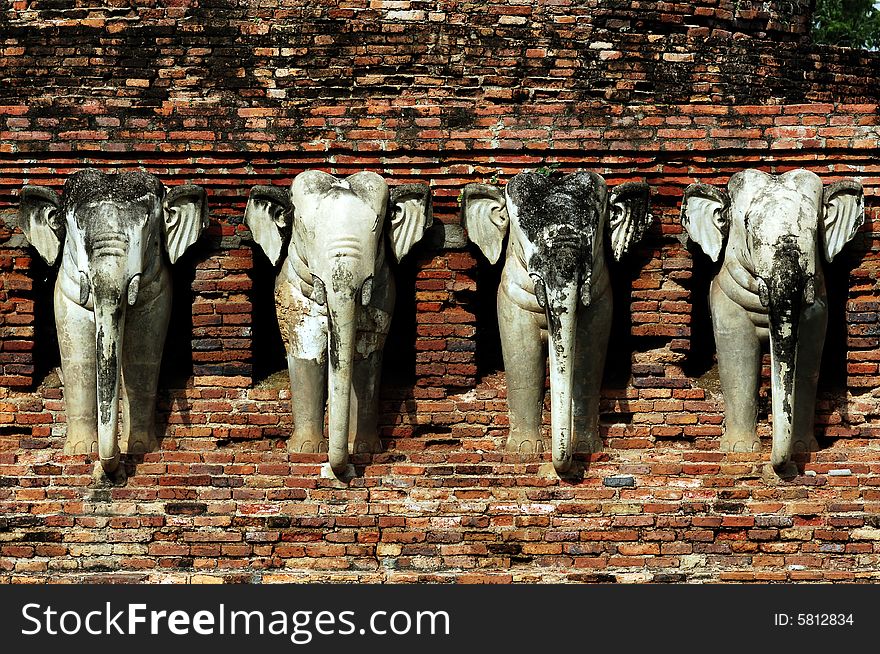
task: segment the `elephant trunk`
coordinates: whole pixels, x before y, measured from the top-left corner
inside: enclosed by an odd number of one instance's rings
[[[106,473],[112,473],[118,468],[120,455],[117,440],[119,386],[120,376],[120,357],[123,344],[125,308],[125,278],[124,259],[117,256],[98,257],[93,276],[96,335],[96,353],[98,416],[98,448],[101,464]]]
[[[797,400],[795,391],[797,374],[798,332],[805,291],[811,281],[799,267],[795,252],[789,252],[779,257],[775,263],[773,272],[766,286],[768,299],[771,363],[772,436],[771,464],[775,471],[782,473],[790,466],[793,438],[794,407]]]
[[[571,466],[573,453],[572,434],[572,392],[574,379],[573,372],[575,338],[577,319],[578,285],[576,280],[555,291],[548,289],[546,310],[548,322],[551,405],[551,440],[553,465],[558,474],[565,474]]]
[[[340,475],[344,473],[348,464],[348,442],[350,422],[351,391],[357,320],[357,310],[354,298],[333,293],[328,296],[329,342],[328,403],[328,436],[329,440],[328,455],[330,466],[335,475]]]

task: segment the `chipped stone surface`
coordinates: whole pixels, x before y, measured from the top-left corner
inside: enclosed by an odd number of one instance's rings
[[[616,475],[614,476],[603,478],[603,485],[612,488],[635,487],[635,480],[632,476],[620,475]]]
[[[827,472],[828,476],[847,477],[852,475],[852,471],[849,469],[832,469]]]

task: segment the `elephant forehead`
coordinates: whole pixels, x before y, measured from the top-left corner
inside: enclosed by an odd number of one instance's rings
[[[64,190],[64,209],[75,210],[82,206],[99,202],[110,202],[122,205],[155,203],[164,196],[164,186],[154,175],[140,171],[109,175],[94,169],[87,169],[74,175],[66,182]]]
[[[797,169],[787,172],[781,175],[777,178],[779,183],[789,187],[799,189],[806,193],[814,193],[822,190],[822,182],[818,175],[805,169]]]
[[[375,173],[363,171],[341,179],[322,171],[306,171],[295,178],[291,186],[291,196],[298,214],[313,214],[321,210],[322,205],[329,203],[337,205],[356,200],[361,204],[369,206],[375,216],[384,213],[388,198],[388,188],[383,178]],[[354,202],[346,208],[359,212],[354,206],[358,202]]]
[[[791,234],[799,234],[805,232],[813,232],[817,229],[819,204],[821,195],[821,186],[815,190],[810,187],[796,186],[779,179],[776,183],[766,186],[754,196],[747,210],[747,222],[752,229],[770,233]]]
[[[746,224],[752,263],[757,274],[775,276],[774,263],[781,257],[796,263],[800,269],[810,271],[814,270],[817,239],[818,215],[816,206],[810,202],[797,190],[774,184],[755,198],[748,212]]]
[[[96,200],[79,205],[72,211],[74,220],[79,229],[85,230],[86,234],[91,234],[109,231],[139,229],[146,223],[148,217],[145,211],[145,206],[139,203],[124,203],[113,200]]]
[[[338,178],[326,172],[317,170],[307,170],[297,175],[292,182],[291,187],[292,192],[308,194],[323,194],[331,187],[340,183]]]
[[[297,216],[317,225],[333,224],[343,222],[367,223],[372,224],[376,222],[376,213],[371,206],[349,190],[337,187],[322,197],[316,199],[315,203],[309,203],[300,211],[298,206]]]
[[[575,173],[555,182],[542,175],[534,173],[520,173],[509,182],[506,190],[509,203],[513,205],[514,211],[510,212],[528,239],[534,241],[558,227],[569,227],[577,233],[586,233],[594,230],[599,220],[599,206],[604,194],[604,186],[598,176],[587,173]]]

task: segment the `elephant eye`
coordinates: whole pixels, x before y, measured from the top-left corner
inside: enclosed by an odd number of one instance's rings
[[[541,308],[546,308],[547,301],[546,294],[546,290],[545,283],[536,275],[532,275],[535,287],[535,292],[536,298],[538,303]]]
[[[767,283],[764,279],[759,277],[757,280],[759,300],[762,306],[766,309],[769,305],[769,291]]]
[[[322,306],[326,304],[326,289],[324,284],[321,279],[313,275],[312,279],[313,287],[311,295],[311,299],[317,303],[317,304]]]
[[[371,276],[364,281],[361,291],[361,303],[365,306],[369,304],[371,300],[373,283],[373,277]]]

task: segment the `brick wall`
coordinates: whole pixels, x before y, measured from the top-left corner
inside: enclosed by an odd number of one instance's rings
[[[250,2],[220,0],[108,3],[0,1],[0,420],[0,581],[67,580],[671,581],[732,580],[876,580],[880,553],[879,358],[878,219],[878,55],[810,44],[807,2],[496,0],[488,2],[343,0]],[[131,477],[125,488],[90,488],[91,462],[63,455],[64,415],[51,303],[53,276],[13,227],[17,191],[25,182],[59,187],[70,172],[88,165],[111,171],[144,167],[169,183],[194,182],[209,190],[210,230],[175,267],[175,299],[160,388],[161,450],[129,463]],[[612,269],[616,313],[601,406],[605,452],[587,459],[583,480],[561,481],[542,472],[540,459],[503,453],[508,418],[493,298],[500,274],[462,241],[456,197],[468,181],[506,180],[521,169],[551,164],[602,171],[612,185],[637,178],[651,183],[655,224],[634,255]],[[827,272],[831,308],[818,405],[821,451],[809,457],[802,476],[784,483],[763,472],[770,443],[762,454],[719,454],[722,407],[706,299],[712,269],[704,256],[684,246],[677,212],[683,188],[693,180],[722,184],[736,171],[753,165],[774,173],[803,165],[829,181],[855,176],[866,186],[866,227]],[[345,488],[319,478],[320,456],[287,454],[283,440],[292,429],[283,350],[273,316],[272,270],[240,220],[252,184],[288,184],[296,172],[316,167],[343,175],[369,168],[395,182],[431,182],[437,226],[398,268],[399,293],[382,394],[383,455],[353,457],[359,475]],[[765,367],[762,421],[768,405]]]

